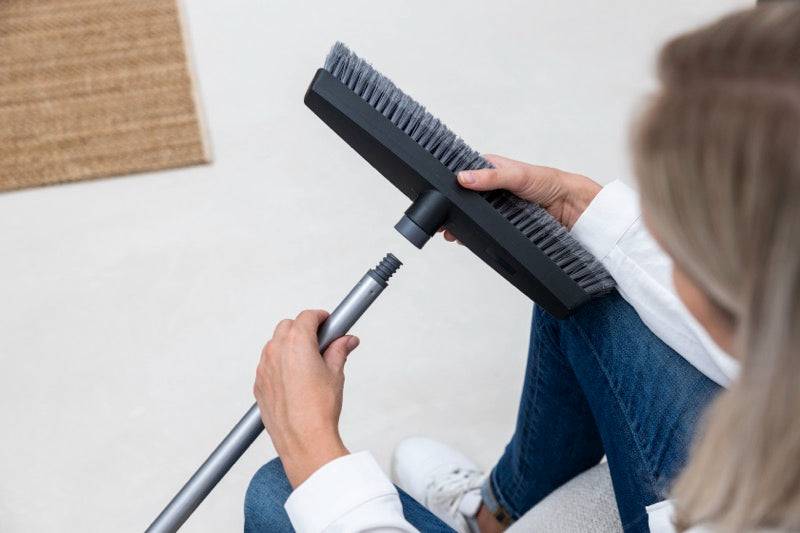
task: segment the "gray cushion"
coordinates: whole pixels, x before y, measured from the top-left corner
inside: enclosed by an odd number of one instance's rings
[[[566,483],[552,493],[518,520],[508,531],[519,533],[529,531],[548,533],[582,533],[590,531],[594,533],[619,533],[622,529],[607,463],[600,463]]]

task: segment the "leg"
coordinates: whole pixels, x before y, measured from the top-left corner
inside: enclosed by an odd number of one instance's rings
[[[485,492],[516,519],[566,480],[598,461],[603,452],[607,455],[619,511],[626,531],[648,531],[645,506],[664,499],[671,481],[684,465],[694,429],[703,411],[719,391],[719,387],[662,342],[644,325],[630,305],[615,292],[587,305],[567,320],[558,321],[537,308],[534,314],[529,359],[515,434],[492,473]]]
[[[267,532],[292,532],[293,528],[284,508],[284,504],[291,493],[292,489],[285,475],[280,459],[276,458],[260,468],[252,479],[248,488],[245,500],[245,524],[244,529],[246,533]],[[453,530],[400,489],[398,489],[406,520],[421,531],[435,533],[453,533]]]
[[[292,492],[292,488],[286,476],[280,458],[276,458],[261,467],[252,478],[247,490],[244,507],[245,515],[244,533],[271,532],[292,532],[293,528],[284,508],[284,504]]]
[[[557,488],[600,461],[604,454],[603,444],[589,404],[570,364],[561,352],[556,320],[539,308],[535,308],[531,331],[530,348],[515,432],[504,453],[492,471],[483,491],[483,500],[492,511],[497,507],[502,508],[507,519],[515,520]]]

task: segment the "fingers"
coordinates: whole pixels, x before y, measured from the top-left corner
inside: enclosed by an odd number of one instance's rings
[[[321,310],[305,310],[298,315],[295,320],[288,319],[284,319],[279,322],[274,331],[272,338],[267,343],[262,350],[261,360],[266,361],[271,353],[275,354],[281,352],[283,346],[292,346],[296,349],[301,346],[314,346],[318,343],[316,335],[318,328],[329,316],[328,312]],[[270,345],[273,345],[270,351]]]
[[[301,330],[308,333],[313,332],[315,335],[319,327],[328,317],[329,313],[323,310],[306,310],[299,313],[294,322],[294,325]]]
[[[295,320],[287,319],[281,320],[276,327],[273,334],[272,340],[277,341],[283,341],[289,338],[294,338],[295,336],[313,338],[316,342],[316,333],[319,327],[328,317],[329,313],[323,310],[306,310],[298,314]]]
[[[328,317],[329,313],[323,310],[306,310],[299,313],[295,320],[287,319],[281,320],[276,327],[273,334],[273,339],[281,339],[287,335],[292,328],[297,328],[305,333],[314,332],[315,334],[319,327]]]
[[[356,336],[347,335],[333,341],[323,355],[323,359],[332,372],[338,373],[342,371],[346,362],[347,356],[358,347],[360,340]]]
[[[295,320],[285,319],[280,322],[276,328],[273,338],[267,343],[262,351],[262,366],[269,366],[268,360],[272,359],[288,347],[292,352],[301,353],[307,353],[308,341],[316,345],[316,334],[319,327],[329,316],[328,312],[321,310],[305,310],[298,315]],[[325,362],[331,370],[338,372],[342,370],[347,357],[358,345],[360,341],[356,336],[347,335],[333,341],[323,356]]]
[[[497,168],[504,168],[510,165],[519,164],[521,163],[509,158],[494,154],[483,154],[482,157],[487,161]]]
[[[460,245],[463,245],[463,242],[462,242],[454,235],[443,227],[442,227],[437,230],[438,233],[443,233],[443,236],[446,241],[451,242],[456,242]]]

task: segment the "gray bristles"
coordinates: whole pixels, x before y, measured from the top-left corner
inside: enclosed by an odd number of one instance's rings
[[[462,170],[492,168],[491,164],[487,161],[417,102],[402,92],[395,84],[350,50],[340,41],[332,47],[323,68],[347,86],[425,149],[455,174]],[[616,283],[600,262],[577,242],[561,224],[544,209],[537,205],[526,201],[505,190],[498,190],[482,194],[487,201],[551,259],[585,291],[592,296],[610,292]]]

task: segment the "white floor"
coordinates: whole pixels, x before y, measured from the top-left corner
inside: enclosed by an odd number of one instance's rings
[[[255,363],[276,322],[307,307],[332,308],[359,277],[389,250],[406,262],[384,295],[355,328],[363,344],[350,359],[341,431],[352,450],[371,449],[386,466],[394,443],[406,435],[425,433],[456,443],[487,467],[493,464],[512,431],[525,358],[530,302],[465,250],[437,240],[418,252],[391,229],[409,202],[319,121],[301,102],[307,85],[333,41],[342,39],[429,108],[478,149],[585,173],[602,182],[630,177],[625,134],[637,102],[653,86],[654,52],[666,37],[749,2],[738,0],[531,2],[290,2],[186,0],[187,22],[214,155],[213,165],[0,195],[0,531],[142,531],[249,406]],[[187,523],[184,531],[211,532],[241,530],[243,495],[252,472],[275,454],[267,438],[262,436]]]

